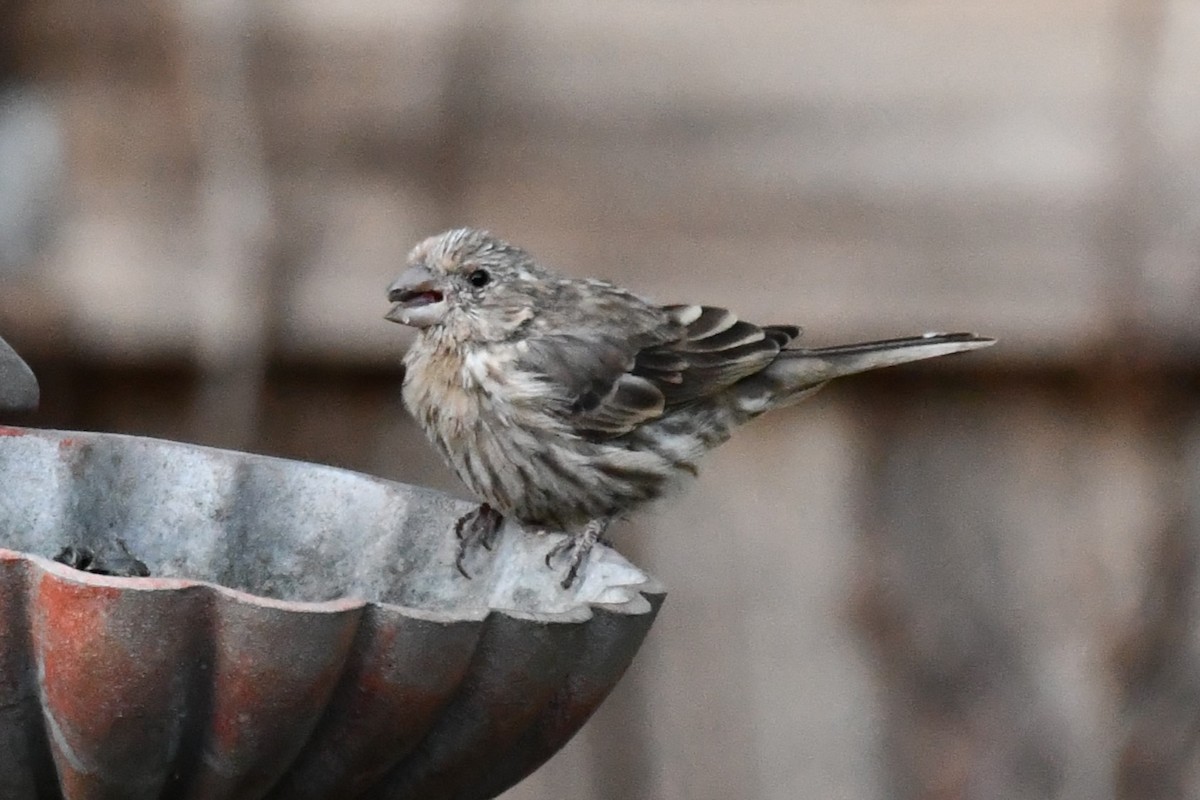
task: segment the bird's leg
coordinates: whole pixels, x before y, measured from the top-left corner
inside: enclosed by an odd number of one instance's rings
[[[456,567],[463,576],[469,579],[471,575],[467,572],[463,562],[468,550],[475,545],[480,545],[490,551],[495,542],[496,537],[503,524],[504,519],[502,515],[485,502],[460,518],[455,524],[455,534],[459,541],[458,550],[455,562]]]
[[[601,538],[609,523],[609,519],[593,519],[588,522],[580,532],[573,534],[550,550],[545,559],[547,566],[551,566],[553,560],[569,552],[570,556],[567,573],[560,585],[565,589],[570,588],[577,576],[580,567],[596,543]]]

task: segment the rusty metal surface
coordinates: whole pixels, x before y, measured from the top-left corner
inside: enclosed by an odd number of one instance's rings
[[[0,336],[0,411],[22,411],[36,408],[39,398],[39,388],[36,378],[28,366]]]
[[[615,684],[638,648],[661,603],[663,587],[606,548],[598,548],[578,586],[565,592],[541,560],[557,539],[507,529],[494,552],[472,560],[472,581],[456,573],[451,521],[468,506],[439,494],[333,468],[137,437],[0,427],[0,699],[0,798],[276,798],[485,798],[497,795],[540,765],[574,734]],[[118,539],[152,570],[149,578],[110,577],[79,572],[50,559],[67,545],[111,553]]]

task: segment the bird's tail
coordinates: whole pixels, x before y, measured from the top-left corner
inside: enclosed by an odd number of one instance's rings
[[[779,361],[786,372],[795,373],[804,383],[808,372],[821,381],[874,369],[986,347],[995,343],[994,339],[970,333],[929,333],[924,335],[811,349],[794,349],[781,352]]]
[[[929,333],[924,335],[811,349],[801,348],[783,350],[767,368],[737,384],[738,404],[744,412],[753,415],[772,408],[788,405],[808,396],[832,379],[866,371],[991,346],[996,340],[969,333]]]

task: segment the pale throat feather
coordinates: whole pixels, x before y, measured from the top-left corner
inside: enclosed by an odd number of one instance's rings
[[[536,429],[550,434],[558,426],[539,406],[546,401],[547,387],[534,376],[513,368],[521,347],[514,343],[494,343],[476,346],[456,346],[445,336],[426,332],[413,344],[405,358],[404,402],[444,459],[471,490],[501,510],[509,514],[523,487],[498,485],[497,475],[514,474],[510,462],[523,456],[514,450],[514,445],[524,439],[517,433]]]
[[[452,349],[429,345],[422,336],[410,349],[404,360],[406,371],[402,395],[405,404],[429,436],[444,447],[456,448],[462,445],[462,439],[467,431],[475,427],[480,413],[479,399],[465,379],[462,360]]]

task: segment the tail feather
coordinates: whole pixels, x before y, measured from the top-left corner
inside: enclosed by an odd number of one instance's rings
[[[768,409],[792,404],[810,395],[826,383],[835,378],[899,364],[987,347],[995,343],[994,339],[969,333],[930,333],[925,335],[809,349],[801,348],[785,350],[765,369],[735,385],[738,407],[746,414],[755,415]]]
[[[923,335],[812,349],[784,350],[779,357],[786,361],[807,361],[815,359],[824,364],[813,366],[828,374],[826,379],[904,363],[987,347],[995,343],[995,339],[984,337],[971,333],[928,333]]]

